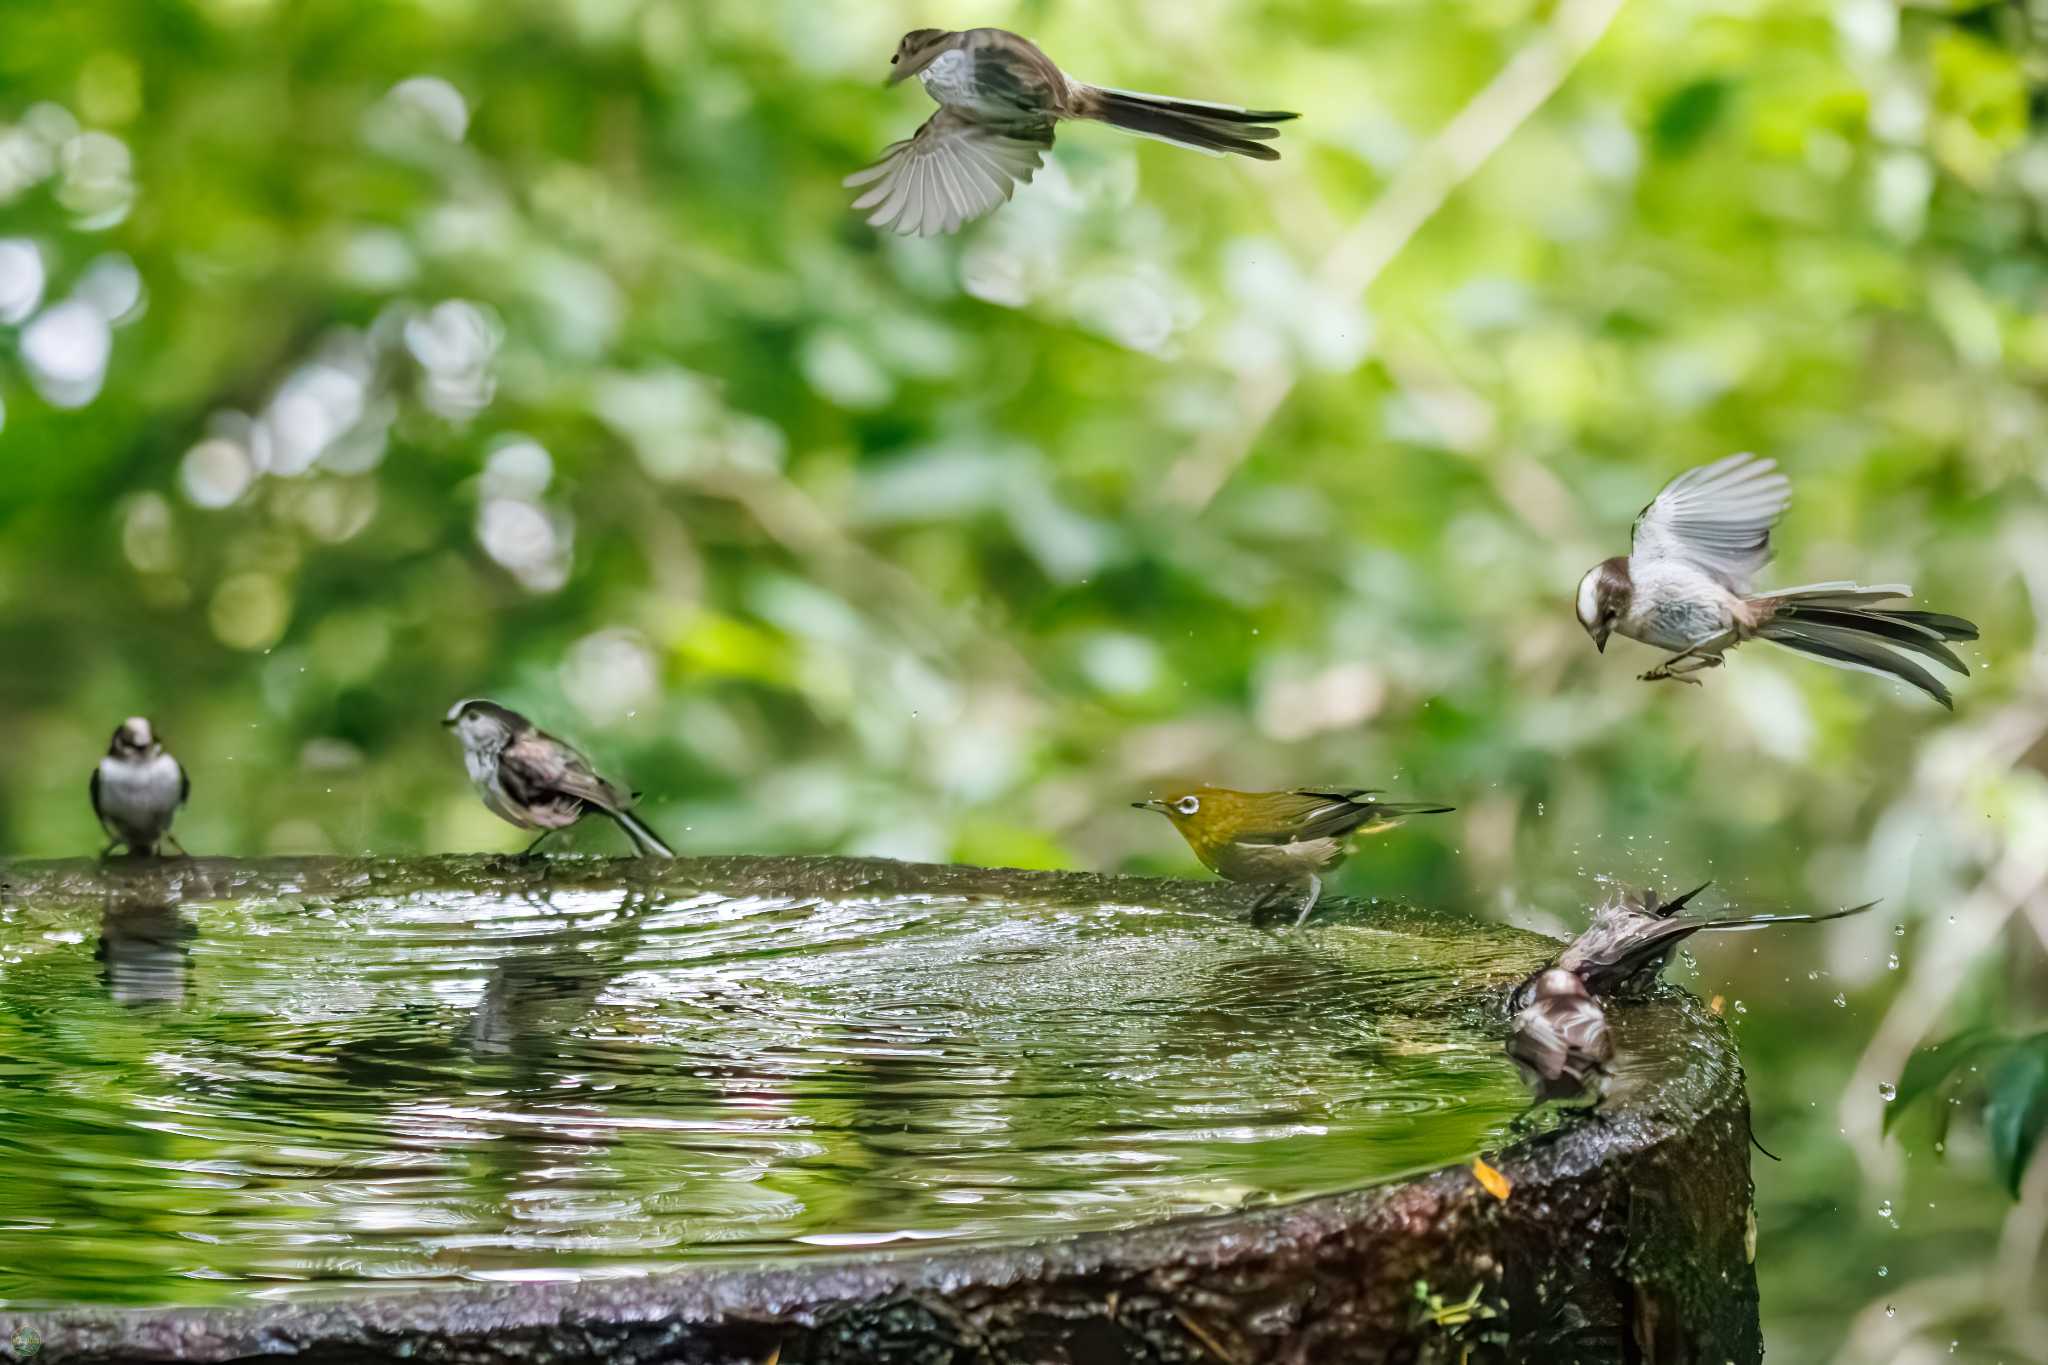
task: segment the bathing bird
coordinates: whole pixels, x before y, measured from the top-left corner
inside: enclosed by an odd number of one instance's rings
[[[524,715],[486,699],[466,699],[455,703],[443,719],[462,743],[467,772],[480,797],[491,811],[518,828],[543,831],[524,852],[530,856],[553,832],[572,825],[593,811],[609,817],[622,828],[641,856],[676,857],[672,849],[630,810],[637,796],[609,782],[575,748],[536,727]]]
[[[1413,815],[1447,813],[1455,808],[1433,803],[1394,803],[1380,800],[1381,793],[1365,789],[1301,789],[1271,792],[1246,792],[1211,786],[1203,786],[1132,804],[1167,816],[1203,864],[1229,881],[1270,887],[1262,905],[1294,895],[1301,899],[1295,925],[1303,923],[1321,896],[1322,874],[1334,870],[1351,854],[1355,838],[1387,831]]]
[[[1728,650],[1757,637],[1835,666],[1903,680],[1952,711],[1954,702],[1946,686],[1902,649],[1967,676],[1969,669],[1946,643],[1978,639],[1978,626],[1958,616],[1887,605],[1912,599],[1909,585],[1863,586],[1847,580],[1753,593],[1753,577],[1771,558],[1771,533],[1790,498],[1790,483],[1772,460],[1741,453],[1688,471],[1672,480],[1635,519],[1630,554],[1605,560],[1582,576],[1576,599],[1577,619],[1601,652],[1614,632],[1672,653],[1640,677],[1644,682],[1669,679],[1698,684],[1697,672],[1721,665]]]
[[[1298,117],[1295,113],[1185,100],[1094,86],[1072,79],[1029,40],[1000,28],[960,30],[921,29],[905,34],[891,62],[890,86],[915,75],[939,108],[910,138],[890,145],[875,164],[844,179],[848,188],[869,187],[853,203],[855,210],[871,210],[869,224],[905,235],[927,236],[951,232],[1006,203],[1018,184],[1029,183],[1053,143],[1055,126],[1063,120],[1091,120],[1214,155],[1228,152],[1263,160],[1279,158],[1267,142],[1279,134],[1270,124]]]
[[[1825,913],[1773,913],[1719,917],[1684,917],[1678,913],[1712,883],[1706,883],[1667,901],[1652,889],[1621,889],[1595,908],[1590,924],[1545,967],[1521,982],[1511,999],[1511,1008],[1518,1011],[1534,1001],[1545,973],[1557,969],[1578,977],[1594,997],[1617,997],[1644,993],[1655,982],[1676,946],[1691,935],[1705,931],[1748,931],[1786,923],[1820,923],[1849,917],[1870,910],[1877,900]]]
[[[1602,1098],[1615,1050],[1604,1009],[1589,993],[1579,975],[1554,967],[1537,974],[1532,983],[1531,998],[1513,1017],[1505,1049],[1537,1103],[1554,1102],[1567,1105],[1595,1105]]]

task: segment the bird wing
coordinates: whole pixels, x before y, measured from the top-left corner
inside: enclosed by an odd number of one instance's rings
[[[501,754],[499,764],[500,779],[508,794],[524,805],[537,805],[570,797],[611,813],[631,806],[630,797],[598,774],[586,759],[572,747],[536,729],[509,742]]]
[[[92,770],[89,785],[89,791],[93,808],[97,817],[100,815],[101,809],[100,795],[101,783],[100,767],[96,763]]]
[[[1685,472],[1672,480],[1640,514],[1634,523],[1630,564],[1632,577],[1645,567],[1675,561],[1687,563],[1713,576],[1732,592],[1748,593],[1754,576],[1771,558],[1770,533],[1790,499],[1790,483],[1772,460],[1741,453]]]
[[[1278,844],[1328,838],[1340,838],[1373,821],[1380,809],[1374,792],[1363,788],[1322,791],[1303,789],[1266,795],[1247,807],[1243,825],[1230,836],[1237,842]]]
[[[892,144],[875,164],[844,179],[846,187],[871,186],[852,203],[855,210],[874,209],[867,222],[903,235],[927,236],[951,232],[997,208],[1011,197],[1017,183],[1029,183],[1054,139],[1051,119],[996,128],[980,124],[954,110],[941,108],[910,139]]]
[[[180,783],[180,791],[177,806],[181,807],[188,803],[191,786],[189,774],[180,764],[176,764],[179,773]]]

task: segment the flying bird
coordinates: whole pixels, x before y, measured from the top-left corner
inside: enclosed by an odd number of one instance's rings
[[[148,719],[139,716],[127,719],[114,731],[106,756],[95,766],[88,786],[95,815],[111,839],[102,856],[110,855],[116,847],[124,847],[131,853],[153,857],[162,841],[177,842],[170,832],[175,813],[189,799],[190,781],[182,767],[157,739]]]
[[[1091,120],[1214,155],[1230,152],[1263,160],[1279,158],[1265,143],[1279,135],[1270,124],[1295,118],[1297,114],[1178,99],[1093,86],[1070,78],[1028,39],[999,28],[961,30],[919,29],[905,35],[892,59],[891,86],[915,74],[939,108],[911,138],[890,145],[875,164],[844,179],[848,188],[869,187],[853,203],[855,210],[871,210],[869,224],[905,235],[947,234],[997,208],[1036,173],[1061,120]]]
[[[1977,625],[1956,616],[1883,604],[1911,600],[1911,586],[1830,582],[1754,594],[1753,577],[1771,559],[1771,531],[1790,499],[1790,483],[1771,460],[1741,453],[1691,470],[1673,479],[1635,519],[1630,555],[1607,559],[1586,573],[1577,588],[1576,611],[1579,622],[1602,652],[1612,632],[1673,652],[1640,679],[1697,682],[1696,672],[1721,665],[1726,652],[1756,637],[1834,665],[1902,680],[1953,710],[1951,693],[1931,672],[1899,651],[1908,651],[1966,676],[1969,668],[1945,643],[1978,639]]]
[[[1334,870],[1351,854],[1353,839],[1390,830],[1411,815],[1449,813],[1453,807],[1431,803],[1392,803],[1379,800],[1381,794],[1367,789],[1296,790],[1273,792],[1246,792],[1203,786],[1134,804],[1136,808],[1158,811],[1170,820],[1203,864],[1229,881],[1270,887],[1261,905],[1293,895],[1301,899],[1295,926],[1304,922],[1321,895],[1323,873]]]
[[[1594,997],[1616,997],[1642,993],[1655,981],[1679,942],[1701,931],[1747,931],[1785,923],[1821,923],[1855,915],[1873,908],[1877,900],[1827,913],[1763,914],[1721,917],[1684,917],[1678,913],[1711,883],[1704,884],[1668,901],[1652,889],[1618,891],[1595,909],[1589,926],[1545,967],[1522,982],[1511,997],[1511,1008],[1519,1012],[1535,1000],[1546,972],[1558,969],[1577,977]]]
[[[523,715],[486,699],[465,699],[453,705],[442,722],[454,730],[463,747],[467,773],[489,810],[519,828],[543,831],[524,852],[531,855],[553,832],[572,825],[593,811],[612,818],[629,837],[640,855],[675,858],[673,850],[630,810],[637,794],[624,791],[598,774],[588,760],[573,747],[536,727]]]
[[[1531,999],[1513,1017],[1505,1049],[1537,1103],[1554,1102],[1570,1105],[1594,1105],[1602,1098],[1615,1050],[1604,1009],[1589,993],[1583,981],[1571,971],[1551,968],[1532,978]]]

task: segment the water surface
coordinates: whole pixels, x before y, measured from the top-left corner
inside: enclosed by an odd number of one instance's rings
[[[1161,906],[1067,892],[1040,902],[903,885],[797,896],[534,878],[518,893],[445,887],[398,893],[376,878],[317,890],[172,901],[145,878],[119,896],[0,898],[0,1303],[213,1303],[341,1289],[642,1274],[675,1262],[1003,1241],[1114,1227],[1348,1188],[1458,1160],[1496,1142],[1524,1106],[1482,984],[1528,966],[1528,948],[1483,936],[1434,939],[1381,929],[1371,912],[1339,913],[1299,933],[1273,932],[1195,898]]]

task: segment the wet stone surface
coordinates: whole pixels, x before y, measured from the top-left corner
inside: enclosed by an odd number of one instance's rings
[[[1605,1119],[1511,1140],[1524,1100],[1499,1046],[1501,993],[1550,947],[1532,936],[1404,909],[1334,902],[1300,933],[1251,923],[1239,892],[1211,883],[932,867],[844,859],[264,861],[0,864],[0,1150],[9,1165],[0,1222],[0,1355],[45,1359],[243,1358],[286,1350],[457,1359],[822,1360],[1423,1359],[1514,1359],[1536,1335],[1614,1345],[1721,1321],[1732,1360],[1754,1334],[1754,1287],[1740,1243],[1748,1192],[1740,1079],[1719,1026],[1678,993],[1619,1015],[1625,1074]],[[1516,1236],[1552,1239],[1584,1226],[1584,1254],[1517,1262]],[[1465,1164],[1480,1151],[1518,1182],[1505,1204],[1480,1190]],[[1476,1289],[1485,1313],[1446,1311]]]

